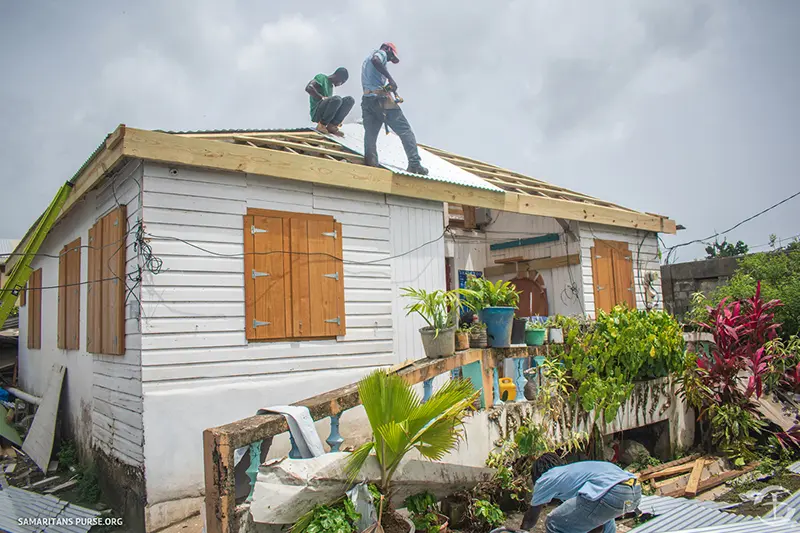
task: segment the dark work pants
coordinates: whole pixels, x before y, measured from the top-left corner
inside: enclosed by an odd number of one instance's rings
[[[313,121],[322,123],[324,125],[338,125],[343,123],[344,119],[350,112],[354,104],[354,98],[350,96],[343,97],[337,96],[332,96],[318,104],[314,114]]]
[[[365,131],[364,143],[365,159],[366,164],[372,166],[378,166],[378,157],[376,144],[377,139],[384,122],[399,136],[407,156],[409,166],[419,166],[421,162],[414,133],[411,127],[400,108],[388,109],[383,109],[380,96],[363,96],[362,101],[362,114]]]

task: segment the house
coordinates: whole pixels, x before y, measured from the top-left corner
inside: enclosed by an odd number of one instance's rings
[[[105,493],[130,524],[152,531],[198,511],[203,497],[202,430],[246,417],[265,406],[285,404],[351,383],[373,368],[423,357],[416,319],[406,318],[398,290],[405,286],[435,289],[456,286],[467,271],[480,271],[489,277],[521,280],[529,311],[590,314],[618,303],[659,307],[657,232],[675,233],[675,223],[666,217],[634,211],[488,164],[432,148],[422,150],[429,177],[407,174],[397,138],[380,135],[381,168],[365,167],[359,149],[361,127],[352,124],[343,140],[328,138],[306,129],[167,133],[118,127],[98,148],[71,181],[74,187],[32,266],[25,307],[20,312],[20,388],[42,396],[53,363],[66,366],[61,413],[66,433],[101,470]]]

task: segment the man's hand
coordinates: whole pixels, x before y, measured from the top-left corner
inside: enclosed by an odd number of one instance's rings
[[[535,506],[529,507],[524,516],[522,523],[520,527],[522,530],[531,531],[535,526],[537,522],[543,506],[539,505],[540,506]]]
[[[394,80],[390,78],[388,81],[387,87],[390,92],[396,92],[398,87],[397,88],[397,84]]]

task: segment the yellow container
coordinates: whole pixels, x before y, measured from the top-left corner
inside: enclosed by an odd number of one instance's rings
[[[499,393],[501,400],[508,401],[514,401],[516,397],[516,387],[512,379],[507,377],[499,378]],[[504,399],[503,397],[504,393],[507,393],[507,397]]]

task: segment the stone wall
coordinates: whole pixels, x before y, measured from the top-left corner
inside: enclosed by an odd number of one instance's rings
[[[739,257],[724,257],[720,258],[661,266],[663,296],[664,300],[664,308],[673,314],[680,320],[690,308],[692,293],[701,292],[707,295],[719,286],[727,282],[737,268]]]

